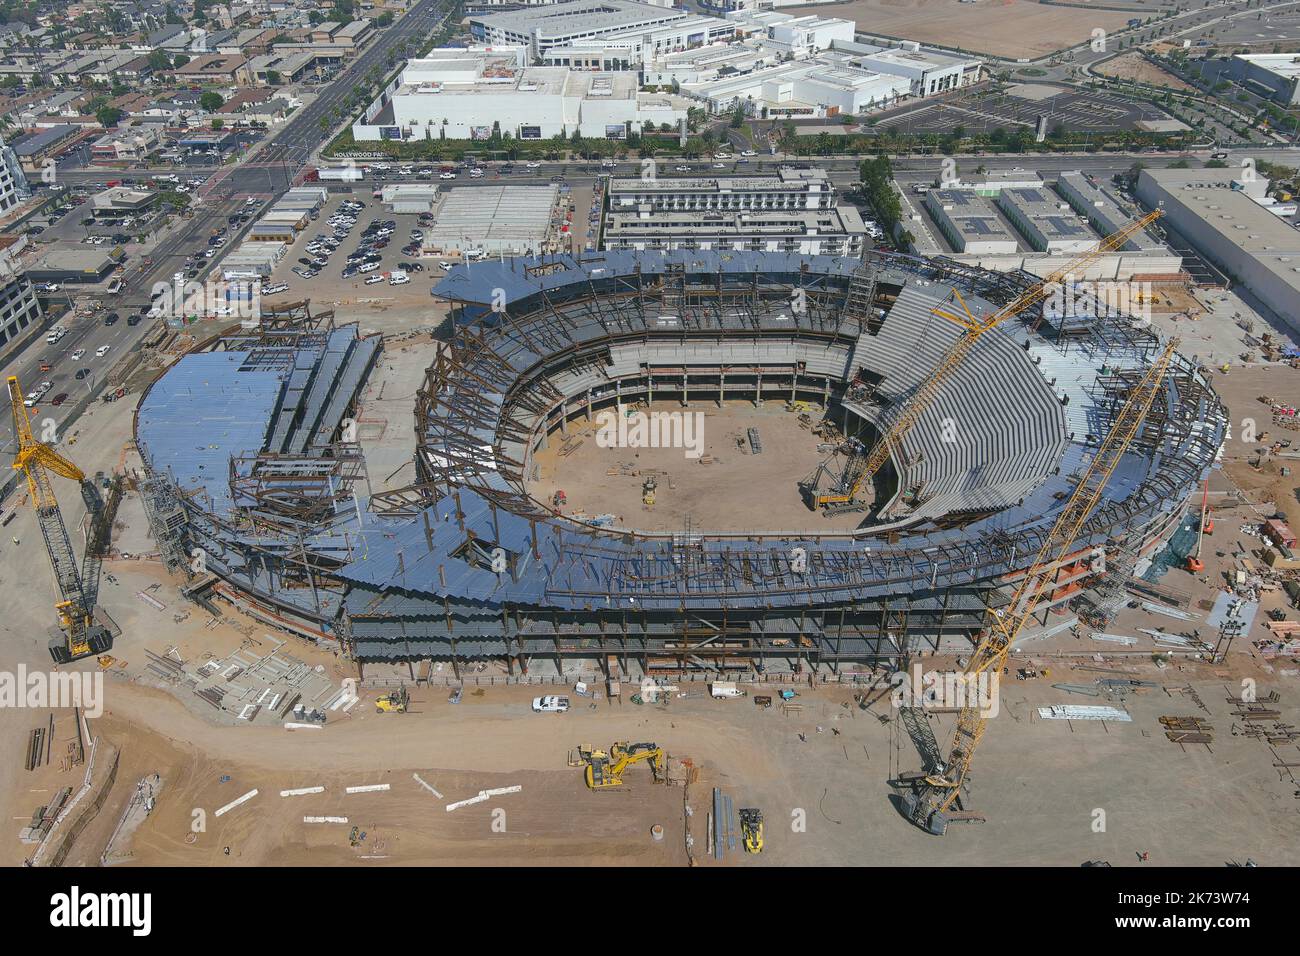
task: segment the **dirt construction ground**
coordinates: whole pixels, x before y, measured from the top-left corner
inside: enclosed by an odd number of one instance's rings
[[[1081,10],[1078,3],[1068,7],[1038,4],[1027,0],[977,0],[971,3],[959,3],[954,0],[855,0],[851,2],[806,8],[802,13],[855,20],[860,32],[953,47],[1009,59],[1037,58],[1088,40],[1094,27],[1110,31],[1123,27],[1133,14],[1114,10]]]
[[[533,497],[549,504],[556,490],[563,490],[568,498],[563,514],[588,518],[612,513],[616,526],[658,531],[677,531],[689,525],[696,530],[773,530],[822,532],[856,527],[863,514],[847,514],[829,520],[807,509],[796,484],[814,471],[826,455],[817,452],[820,439],[799,425],[797,414],[786,411],[781,402],[769,402],[757,409],[749,402],[732,402],[719,409],[715,403],[697,403],[684,410],[677,402],[656,403],[649,410],[650,414],[699,414],[700,456],[688,457],[684,448],[646,448],[602,447],[598,439],[601,423],[599,411],[592,422],[571,421],[567,440],[557,432],[551,434],[548,448],[536,455],[540,476],[528,486]],[[652,474],[658,483],[655,505],[649,508],[642,503],[642,482]],[[757,427],[763,452],[753,455],[746,434],[749,427]],[[814,420],[822,418],[820,410],[809,413]]]
[[[914,747],[892,715],[887,697],[869,712],[856,708],[847,689],[801,690],[797,715],[756,708],[750,700],[714,701],[699,692],[661,708],[603,703],[558,716],[528,713],[528,688],[490,688],[453,706],[442,689],[420,688],[407,715],[378,715],[366,699],[348,716],[315,731],[213,728],[160,691],[119,687],[94,731],[122,746],[119,787],[74,848],[67,863],[94,865],[135,781],[157,771],[166,785],[158,807],[121,851],[138,865],[634,864],[684,865],[688,820],[698,865],[719,865],[702,851],[711,787],[719,786],[741,806],[760,806],[767,818],[767,850],[758,858],[729,852],[723,865],[1009,864],[1074,866],[1093,858],[1130,866],[1145,851],[1153,864],[1216,865],[1250,856],[1263,865],[1287,863],[1300,832],[1293,782],[1280,778],[1267,744],[1228,733],[1235,676],[1201,670],[1195,687],[1208,715],[1179,691],[1188,676],[1174,672],[1158,678],[1168,687],[1129,700],[1132,723],[1038,720],[1036,708],[1066,697],[1039,680],[1006,687],[981,751],[971,798],[988,822],[956,828],[941,840],[921,833],[897,815],[887,778],[920,765]],[[650,739],[700,767],[700,779],[687,790],[651,784],[645,766],[628,770],[626,792],[590,793],[564,756],[577,742]],[[1182,747],[1166,740],[1157,719],[1162,714],[1206,715],[1220,730],[1212,747]],[[449,813],[444,807],[487,788],[522,788]],[[1294,721],[1300,692],[1286,680],[1282,705]],[[938,740],[946,741],[952,717],[930,718]],[[254,789],[258,795],[218,817],[215,811]],[[281,797],[281,790],[324,786],[324,793]],[[343,817],[348,823],[304,823],[303,816]],[[380,784],[389,790],[348,794],[345,788]],[[655,823],[665,827],[662,842],[650,836]],[[354,847],[352,827],[367,834]],[[1278,685],[1276,678],[1259,685],[1262,693]],[[1055,679],[1073,679],[1063,666]]]

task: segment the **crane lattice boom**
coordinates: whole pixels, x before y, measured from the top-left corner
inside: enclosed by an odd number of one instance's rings
[[[951,373],[970,353],[980,337],[991,329],[1047,298],[1056,285],[1071,278],[1102,255],[1119,247],[1164,213],[1158,209],[1131,222],[1099,242],[1097,247],[1082,254],[1021,293],[1011,302],[980,320],[971,314],[959,292],[953,290],[963,314],[958,314],[936,309],[934,313],[959,325],[966,330],[948,349],[936,367],[934,374],[915,392],[866,457],[862,467],[851,487],[846,490],[817,496],[816,506],[824,507],[850,503],[855,500],[863,487],[869,485],[874,476],[900,446],[903,439],[936,398]]]
[[[1000,675],[1012,645],[1031,618],[1055,574],[1068,557],[1089,515],[1100,501],[1106,485],[1132,441],[1136,437],[1160,389],[1179,341],[1171,341],[1131,392],[1076,487],[1044,539],[1031,566],[1002,613],[989,608],[987,626],[964,671],[969,688],[980,674]],[[934,832],[942,832],[942,814],[958,800],[975,751],[985,731],[988,719],[980,702],[966,701],[960,710],[950,757],[942,771],[926,777],[914,797],[910,809],[912,820]]]

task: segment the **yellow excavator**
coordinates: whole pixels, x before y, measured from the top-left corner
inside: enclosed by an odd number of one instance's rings
[[[578,753],[580,761],[586,764],[585,777],[588,789],[601,790],[623,786],[622,775],[630,765],[648,760],[654,782],[658,782],[663,772],[665,756],[658,744],[647,742],[637,743],[615,742],[607,752],[580,746]]]
[[[59,599],[55,606],[59,624],[58,629],[51,629],[50,653],[56,663],[65,663],[94,654],[101,654],[111,646],[112,636],[108,628],[96,621],[94,611],[98,585],[99,551],[93,543],[87,550],[83,569],[79,569],[77,559],[47,471],[79,483],[88,514],[95,520],[103,506],[98,491],[77,466],[34,437],[22,390],[17,376],[8,376],[7,383],[15,435],[14,469],[23,473],[59,590]]]

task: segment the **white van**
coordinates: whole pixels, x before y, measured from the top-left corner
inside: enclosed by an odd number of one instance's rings
[[[716,699],[725,699],[740,698],[746,696],[746,692],[738,687],[735,682],[725,682],[715,681],[710,684],[710,692],[712,697]]]
[[[110,281],[106,289],[107,294],[115,295],[121,292],[123,283],[121,277],[113,277]]]

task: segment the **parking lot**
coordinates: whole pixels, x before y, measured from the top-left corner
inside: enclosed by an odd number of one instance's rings
[[[1148,104],[1133,102],[1108,93],[1091,92],[1083,93],[1044,84],[1021,84],[1008,88],[1008,92],[988,91],[918,104],[881,118],[874,126],[912,134],[953,134],[960,126],[968,134],[986,132],[999,128],[1033,130],[1039,115],[1047,114],[1049,129],[1061,124],[1066,130],[1100,133],[1136,129],[1139,123],[1168,120],[1167,114]]]
[[[397,309],[411,311],[412,325],[431,324],[441,320],[441,310],[435,319],[415,311],[421,307],[431,311],[435,304],[429,296],[430,287],[443,273],[436,260],[401,251],[411,240],[412,229],[424,229],[417,214],[391,214],[378,200],[370,198],[367,190],[358,190],[353,194],[332,194],[314,222],[301,232],[263,287],[288,287],[263,297],[267,306],[309,299],[317,309],[338,308],[343,319],[358,318],[357,312]],[[344,277],[349,257],[366,245],[366,230],[376,223],[390,223],[392,232],[382,249],[375,240],[370,264],[357,263],[358,272]],[[364,202],[351,228],[335,230],[329,220],[342,211],[345,202]],[[322,245],[319,252],[308,252],[308,246],[321,241],[318,237],[336,238],[337,246],[331,250]],[[393,272],[406,271],[407,281],[393,284]],[[368,272],[360,272],[362,265],[369,265]],[[324,265],[309,265],[313,260]]]

